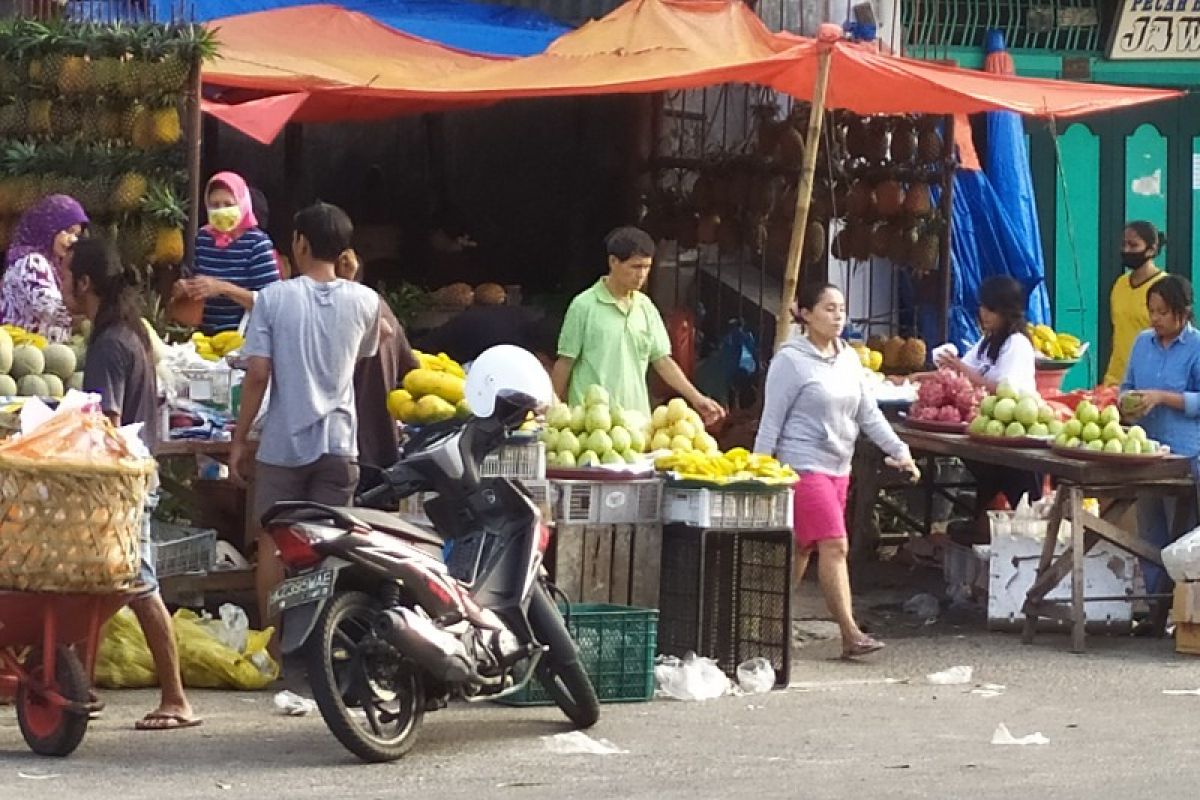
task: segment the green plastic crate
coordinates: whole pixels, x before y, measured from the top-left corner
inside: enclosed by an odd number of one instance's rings
[[[569,630],[578,647],[581,660],[602,703],[650,701],[654,692],[653,662],[657,647],[658,610],[610,604],[581,604],[570,605]],[[518,706],[550,705],[552,701],[535,676],[521,691],[497,701],[504,704]]]

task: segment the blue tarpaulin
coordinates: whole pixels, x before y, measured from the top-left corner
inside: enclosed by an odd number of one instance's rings
[[[571,28],[544,14],[532,10],[452,0],[349,0],[339,5],[349,10],[365,14],[394,29],[457,49],[488,55],[525,56],[539,54],[554,40]],[[202,22],[241,14],[310,4],[285,0],[193,0],[193,21]],[[169,19],[178,0],[153,0],[158,18]]]
[[[951,240],[953,280],[949,317],[949,340],[957,345],[962,353],[981,336],[977,320],[979,285],[991,275],[1009,275],[1016,279],[1030,295],[1030,320],[1036,323],[1050,320],[1048,316],[1036,313],[1045,297],[1044,273],[1038,260],[1034,259],[1028,240],[1016,229],[989,177],[982,171],[960,170],[955,175]]]
[[[977,320],[979,287],[983,280],[993,275],[1010,275],[1019,281],[1028,294],[1027,318],[1032,322],[1051,324],[1051,311],[1045,279],[1045,268],[1026,139],[1021,117],[1011,112],[988,112],[987,120],[986,172],[961,170],[956,173],[952,215],[952,252],[953,284],[949,314],[949,339],[963,351],[981,336]],[[1002,35],[988,39],[989,53],[1004,49]]]

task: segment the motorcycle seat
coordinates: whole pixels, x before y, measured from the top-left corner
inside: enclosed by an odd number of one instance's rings
[[[432,529],[409,522],[391,513],[370,508],[354,507],[337,509],[340,511],[367,524],[375,530],[399,537],[413,543],[426,545],[436,548],[439,554],[444,544],[443,539]]]

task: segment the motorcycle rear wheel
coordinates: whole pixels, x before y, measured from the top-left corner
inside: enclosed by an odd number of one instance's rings
[[[343,746],[364,761],[376,763],[398,760],[415,745],[426,707],[425,695],[420,673],[410,666],[401,666],[391,678],[382,678],[366,646],[375,638],[373,622],[380,611],[370,596],[361,592],[344,592],[334,596],[321,613],[307,643],[306,654],[309,680],[316,703],[328,728]]]
[[[600,710],[599,703],[590,679],[579,660],[578,650],[556,606],[545,587],[540,583],[533,588],[529,610],[529,621],[537,640],[550,648],[537,667],[536,677],[556,704],[577,728],[590,728],[598,722]]]

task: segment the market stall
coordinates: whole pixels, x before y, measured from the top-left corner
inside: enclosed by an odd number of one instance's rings
[[[1137,531],[1122,527],[1120,521],[1137,496],[1164,494],[1195,504],[1196,486],[1188,460],[1168,455],[1136,462],[1115,455],[1108,460],[1087,460],[1044,447],[1014,447],[983,443],[964,434],[928,432],[902,424],[896,430],[914,451],[973,460],[1048,475],[1057,483],[1056,496],[1037,571],[1037,578],[1025,604],[1025,641],[1032,641],[1040,618],[1064,621],[1071,626],[1073,652],[1082,652],[1085,644],[1086,603],[1104,601],[1169,600],[1168,596],[1125,595],[1118,598],[1086,596],[1083,567],[1086,554],[1102,539],[1155,565],[1163,564],[1159,551],[1138,537]],[[1070,601],[1047,601],[1046,596],[1064,577],[1071,576]],[[1060,524],[1069,524],[1069,545],[1064,553],[1054,556]],[[1100,500],[1099,514],[1084,509],[1084,498]],[[1177,514],[1175,536],[1185,533],[1179,527],[1185,517]]]

